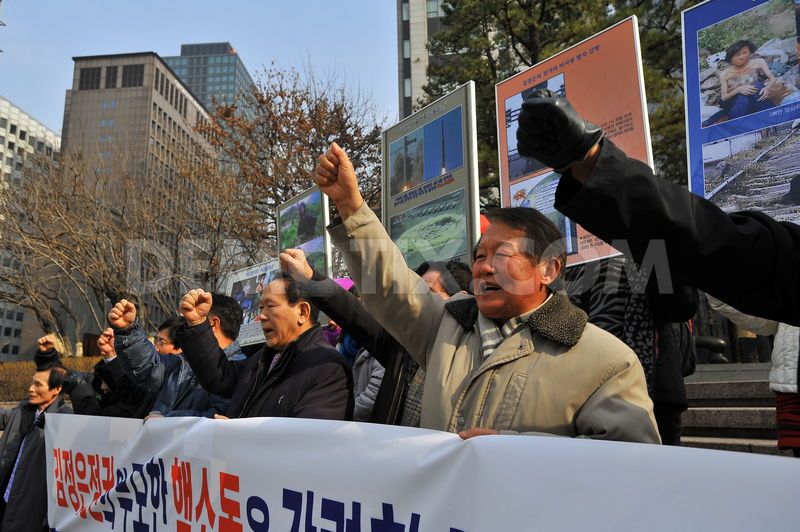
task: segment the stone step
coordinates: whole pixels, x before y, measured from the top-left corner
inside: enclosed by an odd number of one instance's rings
[[[792,451],[778,449],[776,440],[766,439],[721,438],[692,436],[683,436],[681,439],[681,444],[686,447],[710,449],[728,451],[771,455],[792,457]]]
[[[698,364],[694,374],[686,378],[686,383],[695,382],[715,382],[724,381],[728,382],[739,381],[768,381],[771,367],[771,363],[740,363],[718,364]]]
[[[775,407],[774,393],[769,389],[769,383],[765,381],[720,381],[718,382],[686,382],[686,390],[690,406],[695,407]]]
[[[683,434],[690,436],[730,438],[772,439],[777,439],[777,432],[775,424],[775,407],[698,407],[688,409],[682,416]]]

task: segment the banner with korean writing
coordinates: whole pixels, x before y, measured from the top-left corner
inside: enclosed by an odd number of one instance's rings
[[[682,12],[683,29],[687,148],[690,190],[714,203],[727,212],[754,210],[763,212],[780,221],[800,222],[800,60],[800,0],[711,0]]]
[[[544,213],[558,226],[565,238],[568,266],[616,255],[617,251],[554,209],[555,192],[560,176],[537,161],[518,154],[516,136],[519,112],[526,97],[537,89],[548,89],[567,100],[585,119],[604,128],[606,138],[610,138],[631,157],[653,165],[636,16],[631,17],[497,84],[496,93],[501,204],[505,207],[532,207]]]
[[[269,418],[224,421],[199,418],[165,418],[146,421],[71,415],[47,414],[48,522],[56,531],[239,531],[436,532],[522,530],[791,530],[800,521],[800,507],[795,502],[800,461],[788,458],[706,450],[540,436],[483,436],[464,441],[454,434],[419,429],[347,422]]]
[[[474,82],[470,81],[384,131],[382,136],[383,174],[382,217],[387,231],[402,253],[407,264],[412,268],[418,267],[421,263],[457,259],[469,262],[473,247],[479,235],[478,193]]]
[[[263,288],[280,274],[279,260],[275,258],[262,263],[233,272],[228,276],[226,293],[237,301],[243,309],[243,319],[237,340],[239,344],[244,346],[256,344],[264,341],[261,325],[258,319],[260,298]]]

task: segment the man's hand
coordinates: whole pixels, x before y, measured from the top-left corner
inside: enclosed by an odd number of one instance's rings
[[[572,107],[566,99],[557,97],[551,90],[541,89],[532,93],[523,104],[519,116],[519,126],[517,132],[517,148],[520,155],[533,158],[563,174],[572,164],[584,160],[593,148],[603,137],[602,129],[587,123]]]
[[[213,419],[220,420],[229,420],[230,418],[220,414],[215,414]]]
[[[55,335],[51,333],[42,337],[37,340],[37,345],[39,352],[44,353],[55,349],[57,339]]]
[[[190,326],[195,326],[204,322],[211,308],[212,302],[212,294],[199,288],[191,290],[183,296],[180,305],[179,310]]]
[[[280,265],[282,270],[290,275],[297,280],[310,280],[313,275],[313,270],[307,261],[304,251],[300,249],[287,249],[279,254]]]
[[[125,329],[131,326],[134,322],[136,318],[136,308],[134,304],[125,299],[122,299],[109,311],[108,318],[109,323],[115,328],[120,329]]]
[[[97,340],[97,345],[103,358],[107,360],[114,358],[116,355],[114,347],[114,332],[112,328],[106,328]]]
[[[466,440],[476,436],[495,435],[499,434],[499,431],[492,429],[474,427],[460,432],[457,434],[464,440]]]
[[[345,220],[362,205],[363,199],[359,191],[353,165],[344,150],[334,142],[325,153],[319,157],[314,174],[314,179],[319,189],[331,199],[337,207],[343,220]]]

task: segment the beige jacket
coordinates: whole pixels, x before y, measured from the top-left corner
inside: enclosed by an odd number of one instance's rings
[[[573,437],[578,436],[623,441],[660,443],[642,368],[633,351],[617,338],[588,323],[585,314],[571,304],[564,294],[556,294],[532,314],[526,325],[505,340],[486,360],[482,359],[477,319],[477,304],[472,296],[458,295],[447,302],[429,291],[423,281],[406,266],[401,254],[373,213],[364,205],[343,223],[329,229],[333,240],[342,253],[367,307],[381,324],[399,341],[427,372],[422,402],[421,427],[454,432],[474,427],[521,432],[540,432]]]

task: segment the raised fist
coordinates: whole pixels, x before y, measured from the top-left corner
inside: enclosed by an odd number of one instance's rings
[[[359,189],[353,165],[346,153],[338,144],[333,143],[329,149],[319,157],[314,173],[314,180],[320,190],[330,198],[338,208],[343,219],[347,217],[360,207],[363,202]]]
[[[97,345],[103,358],[107,359],[115,357],[116,355],[114,347],[114,332],[112,328],[106,328],[97,340]]]
[[[44,353],[55,349],[57,339],[55,335],[51,333],[39,338],[37,342],[38,351]]]
[[[125,299],[122,299],[111,309],[108,315],[108,321],[115,329],[125,329],[131,326],[134,322],[136,318],[136,308],[132,303]]]
[[[590,151],[603,138],[603,130],[585,121],[573,108],[566,99],[558,97],[548,89],[535,90],[524,102],[519,115],[519,126],[517,130],[517,151],[521,155],[535,159],[559,172],[563,173],[572,163],[582,161]]]
[[[191,290],[182,297],[179,310],[190,326],[194,326],[199,324],[206,320],[206,317],[211,308],[212,302],[212,297],[210,293],[198,288]]]
[[[287,249],[279,254],[281,270],[287,273],[297,280],[310,280],[313,275],[313,270],[307,261],[304,251],[300,249]]]
[[[63,381],[62,385],[62,389],[66,394],[71,394],[77,386],[86,382],[83,374],[77,371],[70,370],[67,375]]]

